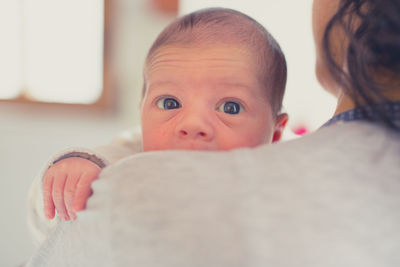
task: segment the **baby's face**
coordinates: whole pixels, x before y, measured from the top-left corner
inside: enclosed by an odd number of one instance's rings
[[[249,52],[239,47],[223,45],[215,45],[211,47],[194,47],[189,48],[175,46],[163,47],[158,50],[147,66],[145,73],[147,86],[145,95],[142,103],[141,116],[144,151],[157,150],[228,150],[241,147],[252,147],[262,144],[271,142],[275,124],[267,96],[256,75],[258,67],[254,65],[255,60]]]

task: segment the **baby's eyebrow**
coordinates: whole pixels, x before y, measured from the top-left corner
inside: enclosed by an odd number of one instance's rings
[[[150,86],[154,86],[154,87],[158,86],[171,85],[178,85],[174,82],[170,81],[155,81],[157,82],[152,82],[148,85]]]
[[[225,82],[220,82],[216,85],[219,86],[230,87],[230,88],[234,87],[235,88],[241,88],[246,90],[250,90],[252,87],[248,84],[247,84],[240,82],[224,81]]]
[[[248,84],[240,82],[223,81],[221,82],[216,82],[214,86],[216,87],[220,87],[239,88],[249,90],[253,87],[252,86]],[[176,88],[180,86],[179,83],[172,81],[167,81],[161,81],[151,82],[149,85],[149,89],[151,88],[155,89],[167,87],[171,87]]]
[[[166,87],[169,89],[174,89],[179,87],[179,84],[175,82],[171,81],[155,81],[157,82],[153,82],[149,83],[147,91],[155,91],[165,89]]]

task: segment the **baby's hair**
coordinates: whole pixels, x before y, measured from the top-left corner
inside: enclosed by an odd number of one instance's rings
[[[249,49],[258,67],[258,77],[265,90],[271,106],[274,115],[278,114],[282,107],[282,102],[286,85],[287,69],[285,57],[278,44],[269,32],[260,24],[250,17],[240,12],[231,9],[223,8],[207,8],[191,13],[176,19],[160,33],[148,52],[145,64],[147,66],[156,52],[161,47],[171,45],[188,45],[192,46],[201,45],[212,45],[218,43],[224,43],[229,44],[234,43],[239,44]],[[144,76],[143,97],[146,89],[146,77]]]

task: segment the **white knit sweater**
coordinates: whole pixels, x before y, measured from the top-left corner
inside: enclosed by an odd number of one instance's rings
[[[40,248],[32,257],[27,266],[90,266],[203,267],[241,267],[288,266],[307,267],[356,267],[400,267],[400,136],[379,126],[358,122],[333,125],[299,139],[274,145],[224,152],[176,152],[168,151],[136,154],[119,161],[104,169],[99,178],[93,184],[94,193],[88,202],[87,209],[80,213],[76,222],[60,222]]]

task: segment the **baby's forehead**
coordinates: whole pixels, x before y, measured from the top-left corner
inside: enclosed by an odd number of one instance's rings
[[[266,91],[257,74],[257,67],[255,67],[255,61],[252,53],[240,46],[223,44],[223,45],[192,47],[172,46],[160,48],[149,62],[145,76],[145,83],[148,90],[154,93],[160,91],[171,90],[175,92],[184,91],[189,87],[201,90],[206,89],[210,89],[215,90],[216,95],[222,94],[251,95],[255,95],[262,97],[266,95]]]
[[[167,65],[171,66],[176,65],[181,65],[197,63],[199,65],[214,65],[223,64],[227,65],[231,64],[232,66],[236,65],[247,66],[247,68],[251,68],[254,72],[258,72],[259,64],[257,61],[257,53],[247,46],[240,43],[234,43],[218,42],[220,43],[208,44],[197,43],[188,45],[184,44],[174,44],[160,47],[151,54],[146,60],[144,68],[145,75],[152,71],[161,65]]]
[[[259,64],[257,65],[256,54],[249,50],[248,47],[241,44],[232,44],[220,43],[213,45],[199,45],[183,46],[180,44],[164,46],[155,51],[147,63],[144,74],[145,86],[144,90],[165,86],[182,88],[187,85],[200,84],[204,86],[237,91],[250,91],[254,90],[261,91],[263,96],[268,94],[263,82]]]

